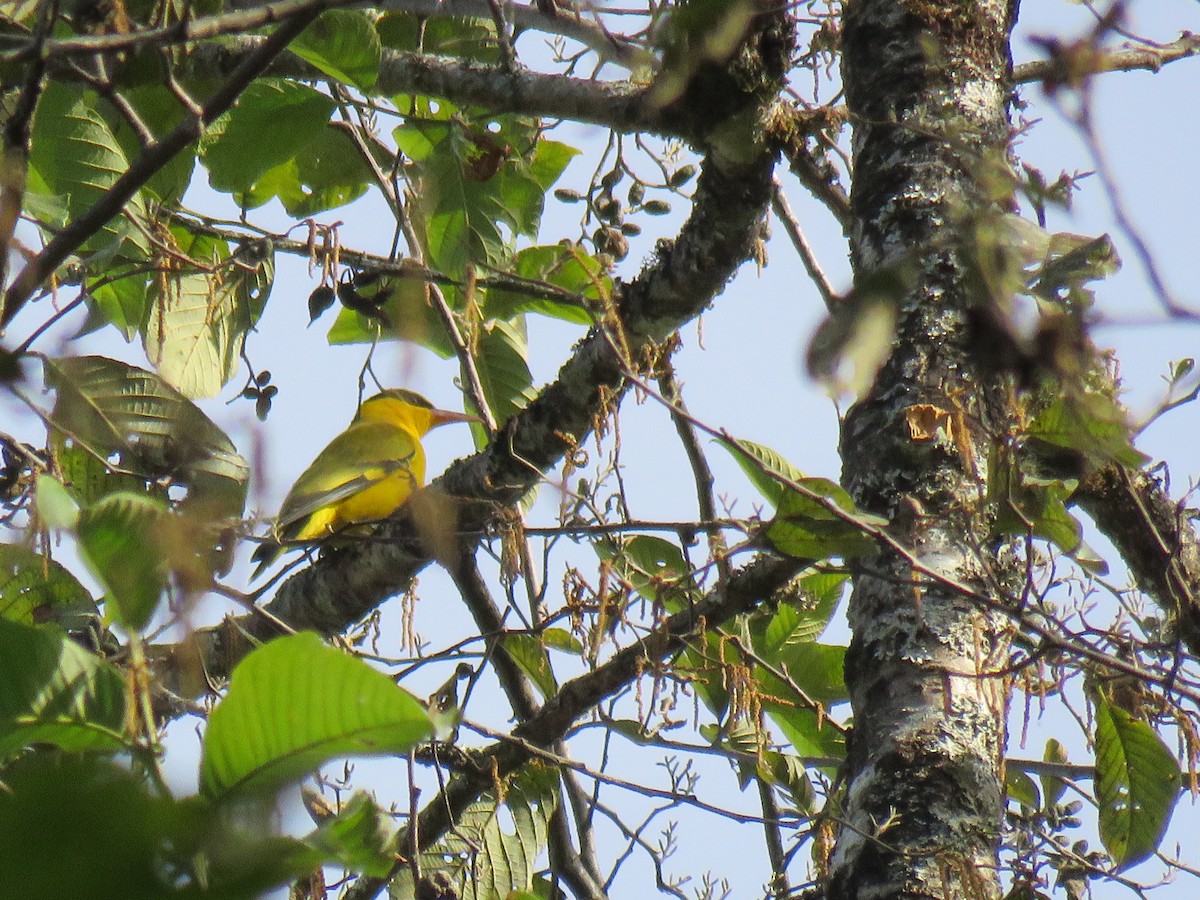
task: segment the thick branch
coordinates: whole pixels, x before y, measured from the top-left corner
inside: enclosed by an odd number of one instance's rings
[[[535,72],[524,69],[509,70],[480,62],[384,49],[374,93],[386,96],[412,93],[449,99],[460,105],[472,105],[504,112],[597,125],[625,133],[652,133],[696,142],[710,125],[703,109],[695,110],[683,104],[655,105],[648,102],[652,87],[628,81],[604,81]],[[227,72],[264,39],[243,36],[220,44],[209,44],[196,48],[182,64],[188,72]],[[272,67],[271,74],[283,77],[319,80],[327,76],[295,55],[282,56]],[[795,120],[802,132],[820,118],[814,115]]]
[[[121,52],[148,45],[166,46],[197,41],[227,35],[242,34],[286,19],[310,5],[311,0],[280,0],[274,3],[233,3],[234,11],[193,19],[185,18],[164,26],[138,29],[125,33],[100,34],[50,40],[40,47],[32,39],[26,46],[0,53],[0,62],[26,62],[38,57],[51,58]],[[654,57],[635,43],[610,34],[598,25],[574,16],[547,17],[533,6],[509,4],[508,16],[518,29],[532,29],[573,39],[596,51],[600,56],[630,68],[655,62]],[[407,12],[426,18],[443,17],[492,18],[492,10],[487,0],[391,0],[375,4],[376,8]],[[355,5],[362,0],[329,0],[327,7]]]
[[[736,110],[737,86],[728,77],[726,105],[747,122],[740,128],[726,128],[702,166],[691,213],[674,244],[663,243],[656,258],[615,297],[606,322],[584,337],[557,376],[528,407],[510,419],[486,450],[454,464],[431,486],[457,502],[460,532],[485,531],[501,508],[518,500],[587,437],[597,416],[603,416],[625,389],[624,372],[641,368],[658,343],[708,307],[740,264],[752,255],[770,196],[774,152],[760,140],[762,116],[772,97],[742,94]],[[378,530],[373,540],[333,552],[285,582],[267,609],[290,626],[335,635],[363,617],[385,599],[403,591],[430,559],[406,510]],[[190,648],[171,657],[178,667],[197,650],[207,673],[221,677],[250,648],[253,640],[275,636],[271,626],[259,616],[195,634]],[[184,691],[179,679],[167,679]]]
[[[1149,473],[1110,466],[1095,472],[1084,479],[1074,498],[1115,546],[1136,579],[1139,587],[1173,618],[1177,634],[1193,656],[1200,657],[1200,544],[1187,511],[1171,499],[1162,484]]]
[[[1090,50],[1086,53],[1063,53],[1053,58],[1021,64],[1013,69],[1012,81],[1016,84],[1043,82],[1056,85],[1078,83],[1088,76],[1107,72],[1141,70],[1157,72],[1168,63],[1200,54],[1200,36],[1185,31],[1176,41],[1156,46],[1127,46],[1113,50]]]

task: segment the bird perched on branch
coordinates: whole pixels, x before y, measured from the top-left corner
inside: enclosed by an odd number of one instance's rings
[[[417,393],[402,389],[389,389],[364,401],[351,425],[322,450],[289,491],[276,518],[270,539],[263,542],[251,557],[257,564],[255,578],[281,554],[280,541],[307,541],[338,532],[354,524],[383,519],[402,506],[424,481],[426,460],[421,440],[432,428],[458,421],[480,421],[475,416],[438,409]]]

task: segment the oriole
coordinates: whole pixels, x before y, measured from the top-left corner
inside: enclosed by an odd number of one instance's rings
[[[385,390],[363,402],[352,424],[325,447],[289,490],[273,526],[271,537],[259,546],[251,558],[258,563],[255,576],[272,563],[282,550],[278,542],[311,540],[340,531],[349,525],[383,519],[402,506],[424,481],[426,461],[421,439],[433,428],[454,421],[479,421],[475,416],[435,408],[423,396],[404,389]]]

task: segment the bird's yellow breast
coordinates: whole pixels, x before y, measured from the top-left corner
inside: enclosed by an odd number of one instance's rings
[[[309,540],[324,536],[352,524],[385,518],[406,502],[423,481],[425,474],[425,457],[418,438],[408,429],[385,422],[359,422],[335,438],[319,455],[293,486],[283,504],[276,524],[277,532],[286,539]]]
[[[408,469],[403,469],[387,474],[385,469],[364,470],[363,476],[374,483],[370,486],[314,513],[295,535],[297,540],[309,540],[334,532],[348,525],[385,518],[405,503],[423,480],[423,472],[413,471],[411,464]]]

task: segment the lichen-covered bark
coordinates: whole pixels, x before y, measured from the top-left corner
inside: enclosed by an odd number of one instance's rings
[[[854,0],[845,15],[843,74],[853,126],[852,257],[857,279],[906,260],[916,272],[915,283],[901,299],[893,350],[868,395],[851,409],[842,427],[843,480],[861,508],[892,518],[892,533],[911,550],[910,558],[888,552],[862,562],[849,607],[853,636],[845,671],[855,710],[842,823],[831,867],[831,898],[998,898],[997,856],[1002,812],[1006,692],[1001,675],[1007,648],[1005,619],[913,574],[915,559],[921,566],[1001,596],[1010,587],[998,549],[990,539],[984,499],[987,461],[986,436],[1004,417],[1003,391],[969,353],[965,322],[972,299],[955,234],[967,216],[989,202],[980,181],[984,160],[1002,158],[1008,135],[1008,41],[1016,0]]]

